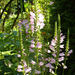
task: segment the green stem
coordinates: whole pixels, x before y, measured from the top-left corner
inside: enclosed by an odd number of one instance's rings
[[[55,75],[57,71],[58,62],[60,62],[58,60],[59,56],[60,44],[60,15],[58,13],[58,30],[57,43],[57,53],[56,62],[55,65],[56,63],[55,71]]]
[[[69,44],[69,30],[68,28],[67,38],[66,47],[66,51],[65,49],[66,52],[64,62],[64,66],[66,64],[67,54],[68,54]],[[63,71],[62,75],[64,75],[64,68]]]
[[[23,3],[22,0],[20,0],[21,4],[21,20],[23,20],[23,5],[22,7]]]

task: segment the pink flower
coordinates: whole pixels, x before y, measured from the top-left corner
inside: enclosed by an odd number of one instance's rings
[[[31,43],[30,48],[34,48],[35,46],[36,45],[32,44]]]
[[[23,25],[28,22],[26,19],[21,22]]]
[[[53,58],[52,57],[50,63],[55,63],[55,59]]]
[[[64,60],[64,57],[60,57],[59,59],[59,63],[60,62]]]
[[[44,60],[47,61],[49,59],[47,58]]]
[[[34,19],[32,19],[34,18],[30,19],[30,24],[34,25]]]
[[[46,24],[42,23],[40,25],[40,29],[42,29],[45,25]]]
[[[56,54],[55,53],[51,54],[55,57],[56,57]]]
[[[51,69],[49,69],[49,73],[50,71],[53,75],[54,73],[55,72]]]
[[[64,33],[60,33],[60,36],[64,35],[62,34]]]
[[[43,68],[44,70],[45,72],[45,68]]]
[[[59,56],[65,56],[65,54],[64,53],[60,53]]]
[[[31,61],[31,62],[34,66],[36,63],[36,62],[32,60]]]
[[[24,67],[27,67],[26,61],[23,61]]]
[[[41,22],[44,22],[44,17],[41,13],[37,16],[40,18],[37,19]]]
[[[64,48],[64,45],[60,45],[60,48]]]
[[[18,68],[22,68],[22,66],[20,65],[18,65]]]
[[[67,66],[63,66],[64,69],[67,69]]]
[[[33,34],[34,32],[34,26],[32,24],[31,28]]]
[[[25,73],[30,72],[31,71],[31,67],[27,68],[25,68]]]
[[[71,53],[73,53],[73,50],[70,50],[67,55],[68,56],[70,56]]]
[[[22,72],[23,70],[19,68],[17,70],[18,72]]]
[[[41,46],[43,45],[39,42],[38,42],[36,47],[39,48],[43,47]]]
[[[30,48],[29,52],[30,50],[30,52],[34,52],[34,50]]]
[[[67,67],[63,62],[62,64],[64,69],[68,68]]]
[[[55,51],[54,47],[51,45],[49,46],[51,50]]]
[[[60,43],[63,43],[65,36],[65,35],[60,38]]]
[[[53,39],[52,38],[51,45],[54,46],[56,45],[56,41]]]
[[[36,75],[37,74],[40,74],[41,72],[42,71],[35,70]]]
[[[35,18],[35,14],[34,13],[30,11],[30,15],[34,18]]]
[[[17,52],[20,53],[20,51]]]
[[[51,53],[50,49],[49,51],[48,49],[48,53]]]
[[[21,28],[22,30],[21,24],[18,24],[20,30]]]
[[[26,24],[25,26],[26,30],[27,32],[29,28],[29,24]]]
[[[45,66],[50,68],[53,69],[54,67],[49,63],[48,62]]]
[[[35,43],[34,40],[30,40],[32,41],[30,42],[34,44]]]
[[[55,4],[54,3],[52,0],[49,5]]]
[[[68,52],[69,54],[73,53],[73,50],[71,50]]]
[[[17,57],[21,57],[20,53],[19,55],[18,53]]]
[[[22,72],[24,70],[20,69],[23,67],[20,65],[18,65],[18,67],[17,71]]]
[[[42,66],[45,64],[42,62],[40,62],[39,65]]]
[[[57,37],[55,37],[55,40],[57,40]]]

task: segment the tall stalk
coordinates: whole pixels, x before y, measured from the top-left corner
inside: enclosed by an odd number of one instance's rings
[[[59,56],[60,44],[60,15],[58,13],[58,30],[57,43],[57,50],[56,48],[57,52],[56,62],[55,73],[56,75],[58,63],[59,61],[58,60]]]
[[[37,25],[38,14],[37,9],[38,11],[38,0],[34,0],[34,6],[35,14],[34,27],[34,32],[35,44],[35,53],[37,60],[37,68],[38,66],[38,49],[36,47],[37,43],[36,38],[37,40],[37,33],[36,29],[37,29],[36,25]]]
[[[54,37],[57,37],[57,21],[55,21],[55,30]]]
[[[68,28],[67,38],[66,47],[65,51],[67,52],[65,54],[64,65],[66,64],[67,57],[69,46],[69,30]],[[63,71],[62,75],[64,75],[64,68]]]
[[[23,4],[22,0],[20,0],[21,4],[21,20],[23,20]]]

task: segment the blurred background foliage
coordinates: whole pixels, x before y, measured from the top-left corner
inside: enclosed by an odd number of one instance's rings
[[[65,75],[75,75],[75,55],[74,57],[75,51],[75,45],[74,47],[75,43],[75,0],[49,0],[47,1],[52,1],[55,3],[51,5],[49,5],[47,6],[49,10],[50,21],[49,24],[50,22],[51,32],[49,33],[53,34],[54,31],[55,21],[57,21],[57,15],[60,14],[61,18],[61,29],[65,36],[66,34],[67,36],[67,31],[69,27],[70,31],[70,49],[73,49],[73,54],[70,54],[72,55],[68,58],[69,60],[67,62],[68,69],[66,70],[65,71]],[[19,19],[21,19],[21,13],[20,15],[21,11],[21,6],[20,2],[21,4],[20,0],[0,0],[0,31],[5,32],[10,32],[12,28],[13,29],[15,27],[17,27],[17,23],[19,22]],[[29,19],[29,11],[34,9],[32,8],[34,7],[30,7],[33,5],[33,0],[22,0],[23,13],[23,15],[24,13],[23,18],[26,19],[24,18]],[[41,3],[42,5],[43,8],[44,8],[43,2],[44,4],[44,0],[39,0],[40,2],[39,6]],[[61,75],[62,71],[62,69],[60,68],[58,69],[59,71],[58,75]],[[43,9],[43,10],[44,13],[44,9]],[[46,29],[45,32],[46,34]]]

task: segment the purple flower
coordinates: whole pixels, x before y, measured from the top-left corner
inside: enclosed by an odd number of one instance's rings
[[[40,62],[39,65],[42,66],[45,64],[42,62]]]
[[[34,19],[32,17],[30,20],[30,24],[34,25]]]
[[[27,32],[29,28],[29,24],[26,24],[25,26],[26,30]]]
[[[43,45],[39,42],[38,42],[36,47],[39,48],[43,47],[41,46]]]
[[[26,61],[23,60],[24,67],[27,67]]]
[[[62,64],[64,69],[67,69],[67,67],[63,62]]]
[[[17,52],[20,53],[20,51]]]
[[[36,63],[36,62],[32,60],[31,61],[31,62],[34,66]]]
[[[19,55],[18,53],[17,57],[21,57],[20,53]]]
[[[37,74],[40,74],[41,72],[42,71],[35,70],[36,75]]]
[[[65,54],[64,53],[60,53],[59,56],[65,56]]]
[[[50,71],[53,75],[54,73],[55,72],[51,69],[49,69],[49,73]]]
[[[52,38],[51,45],[54,46],[56,45],[56,41],[53,39]]]
[[[30,48],[29,52],[30,50],[30,52],[34,52],[34,50]]]
[[[31,27],[32,33],[34,33],[34,26],[32,24]]]
[[[52,0],[49,5],[55,4],[54,3]]]
[[[30,15],[34,18],[35,18],[35,14],[34,13],[30,11]]]
[[[49,63],[48,62],[45,66],[50,68],[53,69],[54,67]]]
[[[47,58],[44,60],[47,61],[49,59]]]
[[[25,68],[25,73],[30,72],[31,71],[31,67],[27,68]]]
[[[56,57],[56,54],[55,53],[51,54],[55,57]]]
[[[34,44],[35,43],[34,40],[31,40],[31,43]]]
[[[51,50],[55,51],[54,47],[51,45],[49,46]]]
[[[18,24],[19,28],[22,29],[21,24]]]
[[[30,48],[34,48],[35,46],[36,45],[32,44],[31,43]]]
[[[20,65],[18,65],[19,70],[21,68],[23,67]]]
[[[53,58],[52,57],[50,63],[55,63],[55,59]]]
[[[21,22],[23,25],[26,25],[24,24],[28,22],[26,19]]]
[[[67,69],[67,66],[63,66],[64,69]]]
[[[23,70],[19,68],[17,70],[18,72],[22,72]]]
[[[73,53],[73,50],[71,50],[68,52],[69,54]]]
[[[60,43],[63,43],[65,36],[65,35],[60,38]]]
[[[20,69],[23,67],[20,65],[18,65],[18,67],[17,71],[22,72],[24,70]]]
[[[59,59],[59,63],[60,62],[64,60],[64,57],[60,57]]]

